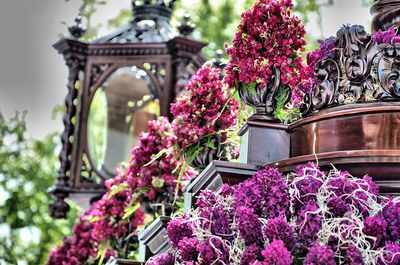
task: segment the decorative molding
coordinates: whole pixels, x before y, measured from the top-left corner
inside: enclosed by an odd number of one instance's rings
[[[363,26],[357,25],[350,26],[348,25],[341,28],[337,33],[335,43],[337,47],[333,57],[326,58],[318,61],[315,67],[315,76],[319,84],[312,88],[311,92],[304,97],[304,102],[300,108],[303,115],[304,116],[335,106],[347,104],[400,99],[400,88],[397,82],[400,76],[398,65],[400,61],[400,44],[393,45],[387,44],[376,44],[372,39],[371,35],[366,32]]]

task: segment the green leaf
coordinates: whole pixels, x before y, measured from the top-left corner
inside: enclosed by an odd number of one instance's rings
[[[147,164],[144,165],[145,167],[151,164],[155,161],[159,159],[162,155],[167,154],[168,154],[172,151],[169,149],[162,149],[160,152],[152,156],[151,162],[150,160]]]
[[[98,265],[102,265],[105,257],[106,251],[109,246],[109,242],[107,241],[103,241],[100,246],[99,249],[98,253],[97,254],[97,258],[99,258]]]
[[[115,185],[111,187],[109,195],[107,196],[107,200],[108,200],[117,194],[121,191],[127,189],[128,187],[127,183],[120,183],[119,185]]]
[[[124,215],[122,218],[122,219],[126,219],[132,215],[140,206],[140,203],[136,203],[136,204],[129,206],[124,209],[125,214]]]

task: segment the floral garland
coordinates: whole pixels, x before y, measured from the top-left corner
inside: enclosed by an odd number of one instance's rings
[[[171,154],[163,154],[155,160],[154,155],[159,154],[162,149],[169,149],[176,139],[171,132],[172,126],[165,117],[161,117],[148,123],[148,131],[141,134],[138,146],[132,149],[132,157],[126,170],[118,172],[115,178],[106,181],[107,191],[99,201],[95,202],[92,206],[80,219],[74,228],[74,236],[63,239],[63,244],[52,250],[47,265],[58,265],[93,264],[97,260],[105,260],[112,256],[117,258],[119,250],[115,239],[127,237],[136,231],[141,226],[145,225],[145,214],[140,206],[140,202],[144,200],[152,202],[160,198],[164,198],[173,195],[178,177],[178,173],[183,165]],[[184,172],[183,179],[189,179],[194,175],[190,169]]]
[[[185,150],[190,146],[199,142],[206,136],[216,135],[222,131],[230,128],[236,125],[239,102],[233,98],[228,89],[221,80],[221,70],[205,65],[197,71],[197,72],[191,79],[186,87],[186,93],[179,97],[175,103],[171,104],[171,113],[175,116],[172,123],[173,131],[176,136],[177,144],[180,150]]]
[[[231,88],[237,87],[237,85],[249,88],[256,87],[263,87],[268,86],[272,75],[272,67],[278,67],[281,71],[281,85],[286,85],[290,87],[292,93],[292,97],[296,102],[296,106],[300,104],[299,100],[304,91],[300,91],[301,86],[299,84],[310,78],[310,73],[304,64],[300,53],[304,51],[304,46],[307,44],[304,38],[305,30],[299,18],[292,14],[293,4],[291,0],[259,0],[252,8],[242,14],[242,19],[234,38],[232,46],[225,48],[231,59],[226,68],[226,75],[225,80]]]
[[[166,229],[175,254],[162,254],[151,259],[147,264],[154,265],[195,264],[251,264],[261,265],[272,264],[279,265],[302,264],[310,265],[361,264],[395,265],[400,263],[400,200],[379,196],[377,185],[367,176],[361,179],[352,177],[349,173],[333,170],[327,174],[319,169],[314,163],[297,167],[289,176],[290,182],[274,168],[268,168],[258,171],[252,178],[234,186],[224,185],[219,192],[203,191],[197,201],[197,208],[171,221]]]

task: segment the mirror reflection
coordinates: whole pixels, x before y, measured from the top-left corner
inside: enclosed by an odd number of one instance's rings
[[[123,67],[114,72],[97,90],[91,102],[88,123],[88,141],[89,151],[94,166],[100,171],[110,177],[113,175],[115,169],[123,162],[129,160],[131,148],[138,144],[140,133],[147,130],[147,122],[159,116],[160,108],[155,89],[149,77],[145,71],[134,66],[132,67]]]

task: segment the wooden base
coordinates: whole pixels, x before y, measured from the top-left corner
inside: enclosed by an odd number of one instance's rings
[[[257,170],[257,166],[249,164],[237,163],[230,162],[226,161],[214,161],[188,184],[184,189],[184,197],[185,211],[189,210],[195,206],[196,199],[200,192],[204,190],[210,190],[215,191],[219,190],[224,183],[232,185],[237,184],[252,176]]]

